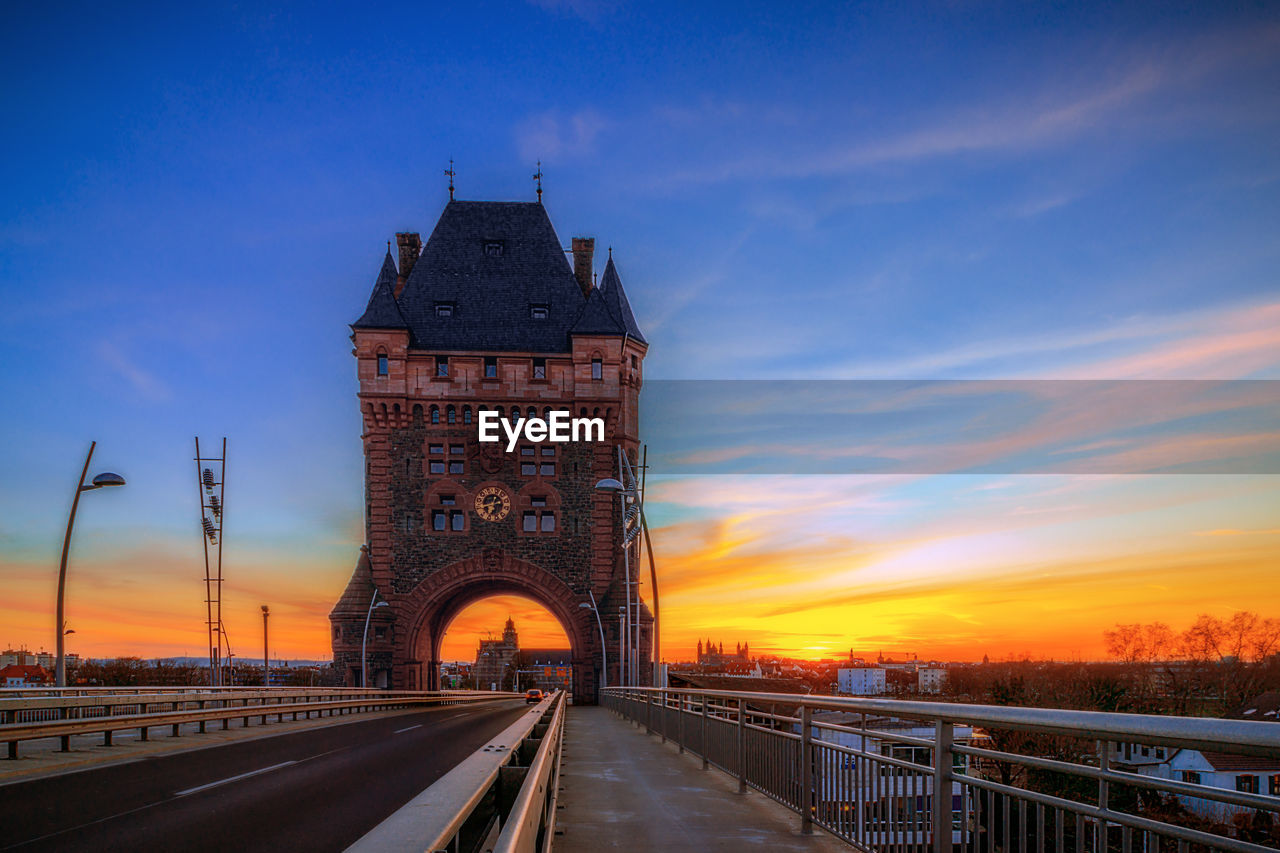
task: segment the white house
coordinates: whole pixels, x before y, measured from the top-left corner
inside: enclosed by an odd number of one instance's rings
[[[837,682],[839,693],[847,695],[880,695],[886,693],[886,674],[884,669],[876,666],[860,666],[839,669]]]

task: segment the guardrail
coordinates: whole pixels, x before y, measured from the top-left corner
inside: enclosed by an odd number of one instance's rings
[[[141,741],[148,739],[149,729],[171,725],[173,737],[179,735],[182,724],[198,723],[198,733],[206,733],[208,722],[220,720],[225,731],[233,718],[243,718],[246,727],[252,717],[259,717],[264,725],[270,715],[282,722],[287,713],[295,720],[301,715],[330,716],[421,705],[451,704],[516,698],[518,693],[443,691],[435,692],[329,688],[261,688],[248,690],[241,688],[181,688],[173,689],[142,689],[137,692],[95,691],[90,694],[57,694],[0,698],[0,742],[8,743],[8,759],[18,759],[20,742],[59,737],[61,751],[68,751],[72,735],[102,734],[104,745],[111,745],[113,732],[138,728]]]
[[[702,757],[704,768],[713,765],[739,779],[739,790],[755,789],[799,813],[805,833],[815,824],[860,849],[888,853],[1074,853],[1197,853],[1210,850],[1257,853],[1280,848],[1280,727],[1279,723],[746,692],[610,687],[602,692],[603,705]],[[1202,783],[1214,766],[1237,767],[1235,778],[1252,777],[1239,791]]]
[[[550,850],[554,831],[566,694],[558,692],[549,697],[348,848],[348,853],[420,853],[427,851],[518,853]]]

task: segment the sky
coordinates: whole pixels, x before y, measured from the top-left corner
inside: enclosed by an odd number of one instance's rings
[[[547,209],[562,241],[583,234],[611,247],[650,349],[646,380],[1277,380],[1280,367],[1280,11],[1268,3],[1200,3],[674,4],[548,0],[447,6],[279,6],[6,8],[0,26],[0,395],[0,644],[52,647],[57,560],[72,490],[90,440],[98,440],[92,469],[124,473],[128,487],[86,494],[80,506],[68,585],[69,649],[85,655],[199,655],[204,648],[202,563],[191,437],[229,438],[225,616],[232,647],[256,647],[259,603],[272,607],[273,657],[319,659],[328,653],[327,613],[349,577],[362,533],[362,462],[349,335],[395,231],[429,232],[447,198],[445,170],[454,159],[459,199],[533,199],[535,163],[541,160]],[[703,636],[807,658],[881,650],[935,657],[1101,657],[1102,631],[1117,622],[1162,620],[1180,628],[1201,612],[1280,614],[1274,391],[1226,438],[1215,421],[1178,430],[1178,453],[1207,461],[1209,474],[1152,473],[1150,464],[1098,472],[999,464],[978,474],[933,468],[841,475],[654,469],[647,506],[660,567],[664,652],[679,659]],[[530,601],[507,599],[476,604],[453,623],[444,654],[463,658],[511,612],[528,645],[556,646],[560,629]],[[1046,437],[1011,419],[985,449],[997,460]],[[1095,445],[1132,438],[1073,423],[1053,439]],[[655,457],[689,449],[655,443]]]

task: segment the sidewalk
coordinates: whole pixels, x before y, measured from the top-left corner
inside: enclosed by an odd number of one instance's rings
[[[756,792],[737,793],[737,780],[716,769],[701,770],[701,758],[679,752],[673,743],[662,744],[659,738],[597,706],[573,706],[567,713],[559,805],[554,846],[557,853],[586,853],[599,850],[658,850],[739,851],[750,848],[774,851],[850,851],[849,846],[816,828],[810,837],[799,833],[800,816]]]

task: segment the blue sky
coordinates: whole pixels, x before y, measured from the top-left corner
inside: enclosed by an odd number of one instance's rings
[[[360,311],[394,231],[429,232],[447,196],[442,170],[455,158],[459,198],[532,200],[534,161],[542,159],[548,209],[563,241],[583,233],[611,246],[651,349],[649,378],[1277,378],[1280,163],[1280,13],[1273,4],[888,4],[657,4],[542,2],[456,6],[100,7],[6,9],[0,32],[0,101],[7,131],[0,139],[0,392],[0,559],[33,597],[58,546],[69,491],[89,438],[99,440],[98,467],[126,472],[131,487],[86,498],[76,555],[108,589],[161,583],[130,564],[183,579],[198,610],[190,436],[231,437],[229,558],[246,566],[236,595],[295,597],[299,620],[323,611],[346,577],[360,533],[361,457],[347,325]],[[31,598],[10,611],[41,623],[45,601]]]

